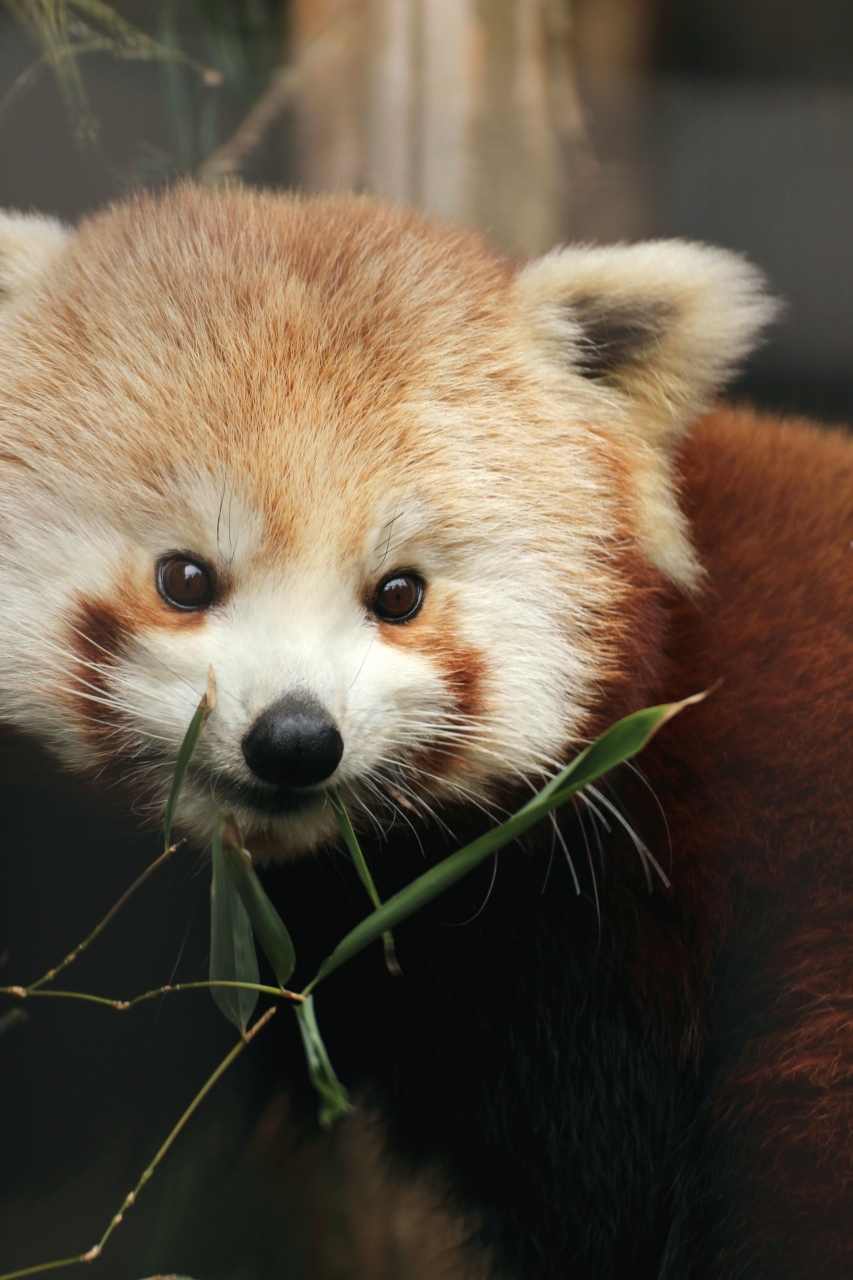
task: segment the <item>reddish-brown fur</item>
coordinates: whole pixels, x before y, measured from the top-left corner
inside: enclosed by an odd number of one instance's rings
[[[812,848],[853,848],[853,794],[849,786],[850,751],[853,746],[853,703],[848,682],[853,663],[853,455],[849,436],[724,408],[704,418],[682,452],[683,499],[709,580],[697,602],[681,602],[675,607],[663,693],[667,698],[720,685],[704,704],[676,722],[653,749],[654,773],[670,783],[667,814],[680,855],[679,883],[707,909],[732,877],[771,883]],[[703,782],[699,793],[708,809],[697,813],[696,796],[685,783],[685,763]],[[739,862],[731,866],[721,835],[734,827],[738,834]],[[847,873],[848,860],[830,856],[815,873]],[[676,800],[680,790],[686,798],[682,809]]]
[[[708,579],[696,602],[671,600],[672,629],[667,641],[665,679],[649,689],[666,700],[711,688],[707,701],[676,719],[648,750],[640,764],[652,788],[663,797],[673,852],[673,892],[687,920],[690,949],[674,967],[671,946],[641,966],[651,1005],[671,1011],[683,1004],[684,983],[698,993],[707,983],[712,958],[724,944],[736,896],[757,886],[767,895],[764,910],[783,938],[765,969],[749,978],[756,988],[778,992],[764,1032],[752,1040],[730,1071],[713,1107],[714,1118],[748,1126],[735,1154],[750,1176],[742,1212],[753,1239],[784,1242],[790,1274],[806,1274],[809,1250],[831,1248],[839,1257],[823,1256],[821,1275],[853,1274],[853,1227],[846,1198],[853,1173],[853,794],[850,782],[853,735],[853,447],[849,435],[720,408],[703,419],[682,451],[683,499]],[[832,1220],[831,1247],[815,1235],[823,1218]],[[693,997],[694,1017],[704,1004]]]
[[[156,592],[153,574],[141,582],[131,566],[118,576],[124,590],[110,599],[81,597],[66,623],[68,648],[78,655],[78,662],[70,674],[71,687],[62,691],[61,700],[69,702],[88,738],[107,764],[133,741],[131,726],[122,723],[125,718],[112,703],[111,669],[137,636],[164,630],[178,633],[196,630],[204,624],[204,616],[198,613],[181,613],[169,608]]]

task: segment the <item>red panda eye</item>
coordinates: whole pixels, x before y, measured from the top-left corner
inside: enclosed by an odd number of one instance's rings
[[[179,555],[173,555],[159,560],[157,570],[157,584],[160,594],[167,603],[176,608],[187,610],[200,610],[208,607],[216,597],[212,572],[202,562]]]
[[[397,571],[387,577],[379,584],[371,605],[373,612],[382,620],[396,623],[408,621],[418,613],[423,601],[425,584],[420,576],[413,573]]]

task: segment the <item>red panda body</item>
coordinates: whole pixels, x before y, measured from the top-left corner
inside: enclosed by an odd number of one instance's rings
[[[853,1265],[850,1171],[853,1122],[853,1027],[849,927],[853,888],[853,797],[848,782],[853,734],[849,673],[853,667],[853,446],[848,435],[720,407],[700,421],[679,459],[683,500],[708,578],[700,595],[688,602],[661,583],[647,584],[628,663],[647,683],[632,682],[629,700],[618,677],[602,723],[633,705],[672,700],[699,688],[713,692],[662,731],[637,763],[607,794],[658,858],[672,883],[649,890],[636,850],[611,813],[608,832],[593,833],[572,814],[561,823],[581,896],[546,830],[521,849],[503,851],[492,883],[490,870],[397,937],[406,983],[388,980],[379,956],[367,957],[324,994],[323,1025],[349,1080],[372,1090],[390,1123],[391,1145],[414,1165],[444,1169],[504,1275],[529,1277],[844,1277]],[[301,865],[280,873],[282,899],[299,918],[310,901],[334,899],[338,872]],[[388,893],[419,872],[423,851],[408,855],[394,841],[373,853],[376,873]],[[334,913],[317,952],[352,920]]]
[[[850,1212],[851,1134],[853,1130],[853,1020],[845,937],[852,903],[853,797],[847,780],[853,748],[853,702],[849,679],[853,666],[853,445],[848,435],[720,409],[701,422],[682,455],[684,505],[708,579],[701,603],[677,607],[666,641],[660,693],[668,698],[676,688],[713,688],[712,697],[653,746],[641,765],[667,816],[677,890],[707,1007],[740,1005],[742,1024],[728,1050],[711,1040],[720,1030],[712,1020],[700,1032],[703,1056],[729,1055],[705,1104],[711,1125],[730,1130],[732,1146],[718,1192],[724,1199],[727,1179],[740,1186],[739,1214],[753,1243],[739,1262],[735,1253],[722,1275],[845,1275],[853,1264],[853,1223]],[[720,954],[731,956],[733,931],[743,956],[731,972],[721,971]],[[643,977],[651,994],[659,981],[653,962]]]
[[[729,253],[677,243],[562,251],[519,270],[470,237],[358,199],[312,202],[186,189],[117,206],[74,233],[10,215],[0,226],[0,504],[0,720],[39,738],[70,767],[115,777],[155,813],[164,799],[183,731],[212,662],[220,696],[194,758],[177,820],[202,843],[222,805],[236,810],[251,849],[272,858],[268,876],[306,972],[364,911],[363,892],[339,852],[326,787],[337,787],[359,828],[383,897],[518,800],[614,718],[642,706],[711,691],[658,734],[634,772],[627,770],[398,929],[403,979],[391,979],[372,948],[323,984],[317,1012],[339,1074],[384,1110],[391,1147],[414,1165],[438,1171],[497,1275],[514,1280],[840,1278],[853,1272],[853,867],[853,445],[847,436],[707,405],[772,313],[755,271]],[[647,847],[671,884],[648,880]]]

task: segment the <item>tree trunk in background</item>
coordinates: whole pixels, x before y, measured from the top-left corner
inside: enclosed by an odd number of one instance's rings
[[[361,189],[484,230],[509,252],[538,253],[560,236],[574,162],[584,153],[584,131],[570,57],[572,0],[294,0],[293,50],[297,65],[325,42],[326,56],[311,58],[298,94],[301,182],[309,190]]]
[[[569,230],[573,237],[608,242],[621,239],[636,240],[660,234],[658,211],[661,187],[660,156],[651,143],[660,133],[651,77],[659,43],[664,0],[574,0],[574,49],[596,165],[591,180],[575,187]]]
[[[577,61],[585,79],[591,78],[636,76],[648,72],[655,56],[664,0],[573,0],[576,35],[575,42]]]

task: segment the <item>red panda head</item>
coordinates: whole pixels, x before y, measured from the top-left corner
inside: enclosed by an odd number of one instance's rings
[[[186,187],[117,206],[71,232],[45,220],[8,215],[0,224],[0,495],[0,718],[40,738],[73,768],[116,770],[152,811],[162,806],[182,736],[213,664],[219,699],[192,763],[179,816],[187,830],[205,839],[219,807],[233,807],[247,832],[287,853],[311,849],[335,833],[326,787],[337,786],[355,819],[385,823],[407,808],[429,813],[455,800],[479,805],[542,778],[584,737],[610,687],[638,685],[653,635],[627,636],[642,625],[636,605],[663,584],[694,591],[700,575],[675,495],[669,453],[773,312],[755,270],[729,253],[677,242],[559,251],[520,270],[469,235],[355,197],[308,201],[240,191],[213,194]]]

